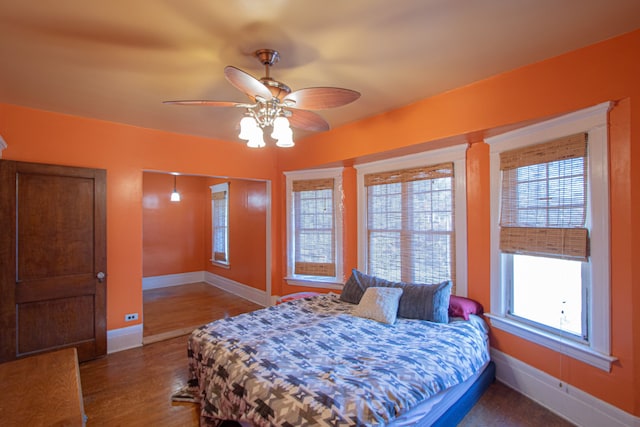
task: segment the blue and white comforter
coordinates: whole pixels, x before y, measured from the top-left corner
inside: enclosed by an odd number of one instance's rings
[[[455,321],[445,324],[399,318],[393,326],[350,315],[355,305],[342,302],[336,295],[329,294],[295,301],[214,322],[195,330],[189,338],[190,385],[200,396],[202,425],[222,419],[246,420],[257,426],[383,426],[426,399],[469,378],[489,360],[487,332],[470,321]]]

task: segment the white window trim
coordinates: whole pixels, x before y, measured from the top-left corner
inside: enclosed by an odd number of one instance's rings
[[[469,144],[461,144],[453,146],[415,154],[356,165],[357,175],[358,221],[358,269],[364,272],[368,259],[367,226],[366,222],[367,214],[367,207],[366,192],[364,184],[364,175],[374,173],[398,170],[447,162],[453,162],[454,166],[455,227],[456,251],[456,295],[467,296],[467,223],[466,200],[466,152]]]
[[[285,279],[289,285],[315,287],[329,289],[342,289],[344,282],[343,249],[343,216],[342,193],[342,174],[344,167],[330,168],[284,172],[286,179],[286,206],[287,228],[287,274]],[[292,181],[320,179],[325,178],[334,178],[333,201],[334,207],[336,272],[336,277],[328,277],[295,275],[293,271],[294,261],[293,241],[294,235],[294,222],[292,216],[293,210]]]
[[[492,326],[574,358],[606,371],[610,371],[611,363],[617,359],[610,354],[610,277],[609,210],[608,139],[607,116],[612,103],[606,102],[570,114],[490,138],[484,141],[490,145],[491,173],[491,266],[491,312],[487,315],[491,320]],[[508,307],[506,285],[502,280],[504,274],[499,247],[499,224],[501,175],[499,154],[501,152],[551,140],[579,132],[587,132],[589,136],[588,142],[590,151],[588,170],[590,186],[590,198],[598,203],[590,203],[590,209],[593,213],[591,227],[591,260],[607,260],[603,262],[592,262],[591,291],[589,295],[590,318],[589,329],[590,344],[583,344],[543,331],[506,316]]]
[[[230,266],[229,241],[229,224],[230,220],[229,215],[229,201],[230,197],[229,190],[229,182],[224,182],[226,183],[217,184],[210,186],[211,194],[221,192],[225,192],[226,196],[226,209],[227,231],[227,235],[225,241],[226,248],[225,246],[226,261],[222,262],[214,259],[213,255],[214,251],[213,231],[213,201],[211,201],[212,212],[211,213],[211,235],[212,239],[211,256],[210,262],[215,265],[227,268]]]

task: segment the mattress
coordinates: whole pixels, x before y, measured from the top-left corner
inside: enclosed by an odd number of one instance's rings
[[[399,318],[392,326],[352,315],[355,305],[340,301],[337,295],[329,294],[294,301],[211,323],[195,330],[189,338],[188,350],[191,388],[200,396],[202,425],[213,424],[222,419],[247,421],[257,426],[387,426],[402,426],[406,417],[430,399],[443,399],[444,391],[473,379],[489,361],[486,325],[478,319],[470,321],[456,320],[446,324]]]

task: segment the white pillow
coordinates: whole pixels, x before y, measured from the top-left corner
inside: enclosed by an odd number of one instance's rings
[[[355,316],[366,318],[389,324],[394,324],[397,316],[400,297],[404,291],[400,288],[380,287],[368,287],[365,291],[359,303],[351,313]]]

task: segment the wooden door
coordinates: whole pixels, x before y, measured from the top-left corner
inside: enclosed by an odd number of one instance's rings
[[[106,172],[102,170],[0,160],[0,362],[60,348],[76,347],[80,361],[87,360],[106,354]]]

